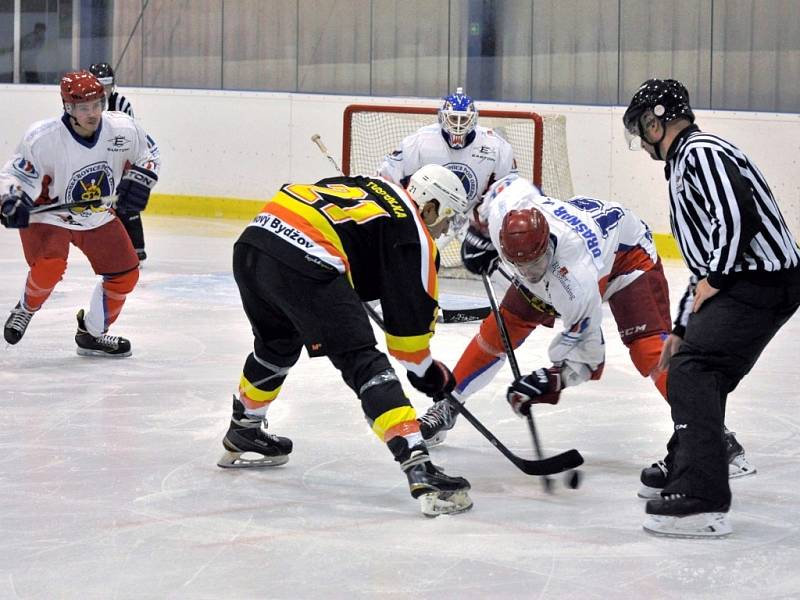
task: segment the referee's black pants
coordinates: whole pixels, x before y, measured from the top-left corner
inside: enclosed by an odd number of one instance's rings
[[[760,285],[744,280],[739,280],[704,303],[701,309],[690,316],[683,343],[670,360],[667,385],[668,397],[675,430],[668,446],[669,481],[662,494],[680,494],[705,499],[720,506],[729,506],[731,498],[723,430],[727,396],[750,370],[768,343],[800,306],[800,283],[794,282],[771,286]]]

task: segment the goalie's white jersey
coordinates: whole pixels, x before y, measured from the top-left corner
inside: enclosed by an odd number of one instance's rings
[[[446,167],[455,173],[463,183],[470,205],[475,205],[492,183],[517,170],[511,145],[491,129],[476,125],[474,140],[467,146],[460,149],[451,148],[444,139],[441,127],[438,122],[424,127],[402,140],[398,149],[385,157],[379,169],[379,175],[401,185],[405,185],[406,181],[413,173],[426,164],[438,164]]]
[[[34,123],[27,131],[13,156],[0,171],[0,189],[6,191],[12,186],[20,186],[37,205],[54,203],[67,204],[78,201],[97,199],[114,194],[125,170],[131,165],[136,165],[158,173],[160,166],[159,152],[156,144],[135,120],[122,112],[103,112],[101,124],[91,139],[80,138],[71,128],[66,117],[49,119]],[[47,223],[75,230],[94,229],[112,220],[114,216],[106,206],[83,206],[31,215],[30,223]]]
[[[575,197],[567,201],[546,197],[530,182],[520,177],[511,176],[496,183],[486,196],[478,214],[482,223],[487,224],[493,245],[500,250],[499,236],[503,218],[509,211],[534,207],[543,214],[549,226],[553,259],[541,281],[534,283],[526,280],[511,263],[503,262],[506,270],[511,272],[536,296],[550,305],[559,313],[564,329],[552,342],[549,348],[549,358],[555,364],[563,364],[566,385],[576,385],[589,379],[605,362],[605,350],[602,329],[602,303],[644,273],[642,269],[619,266],[655,262],[658,258],[650,230],[636,215],[619,204],[586,197]]]

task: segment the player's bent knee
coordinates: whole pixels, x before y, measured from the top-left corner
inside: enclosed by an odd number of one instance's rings
[[[629,343],[628,347],[632,361],[635,366],[642,376],[646,377],[651,375],[657,366],[661,353],[663,345],[662,333],[638,338]]]
[[[140,272],[137,267],[129,271],[104,278],[103,286],[106,291],[124,296],[133,291],[138,281]]]
[[[61,258],[38,258],[31,266],[31,276],[34,283],[41,288],[53,288],[61,279],[66,269],[67,263],[65,259]]]

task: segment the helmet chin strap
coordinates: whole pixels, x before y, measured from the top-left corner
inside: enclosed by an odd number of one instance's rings
[[[644,128],[640,120],[638,124],[639,126],[640,136],[643,141],[653,146],[655,155],[658,160],[665,160],[661,153],[660,145],[665,137],[666,133],[666,123],[660,119],[658,119],[661,124],[662,128],[662,132],[660,137],[656,142],[652,142],[646,137]]]

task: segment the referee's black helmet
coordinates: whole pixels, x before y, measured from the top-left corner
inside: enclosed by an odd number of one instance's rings
[[[677,80],[671,79],[649,79],[640,86],[634,95],[623,117],[624,126],[629,131],[638,133],[640,116],[649,110],[665,124],[679,118],[685,118],[694,124],[695,118],[689,102],[689,94],[685,86]]]

